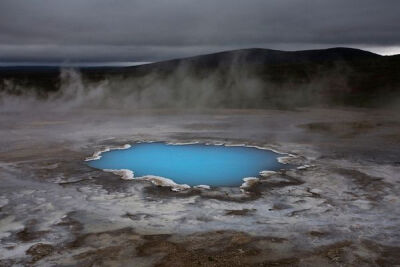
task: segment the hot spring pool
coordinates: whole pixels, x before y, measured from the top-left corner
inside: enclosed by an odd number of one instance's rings
[[[259,172],[265,170],[277,170],[283,168],[285,165],[278,162],[278,157],[282,155],[269,150],[259,149],[251,147],[239,146],[206,145],[202,144],[176,145],[162,143],[140,143],[124,150],[113,150],[102,153],[100,159],[89,161],[89,166],[100,169],[111,169],[116,170],[127,169],[133,171],[135,177],[139,177],[147,175],[153,175],[171,179],[178,184],[187,184],[191,186],[201,185],[218,186],[240,186],[243,182],[243,178],[259,176]]]

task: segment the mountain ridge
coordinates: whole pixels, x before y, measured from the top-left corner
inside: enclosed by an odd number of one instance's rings
[[[226,51],[129,67],[107,68],[78,68],[83,84],[92,84],[107,80],[115,92],[137,93],[139,97],[146,88],[162,87],[171,95],[170,104],[184,102],[188,91],[197,91],[198,95],[209,87],[213,88],[209,101],[203,99],[204,103],[211,102],[213,94],[222,100],[211,106],[250,108],[266,108],[276,106],[304,106],[320,104],[347,106],[383,106],[400,98],[400,55],[383,56],[360,49],[337,47],[336,48],[293,51],[286,51],[258,48],[254,48]],[[0,90],[20,93],[20,88],[28,88],[44,95],[58,90],[63,82],[60,68],[42,70],[33,68],[32,70],[14,71],[0,71]],[[17,90],[5,87],[11,83]],[[257,96],[252,91],[257,90]]]

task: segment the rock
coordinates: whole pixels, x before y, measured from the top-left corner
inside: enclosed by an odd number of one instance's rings
[[[32,262],[35,262],[49,255],[54,251],[54,247],[52,245],[48,244],[39,243],[30,247],[25,253],[32,256]]]

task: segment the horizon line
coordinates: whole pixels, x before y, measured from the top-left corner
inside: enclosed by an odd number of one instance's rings
[[[129,67],[149,64],[177,59],[181,59],[213,54],[224,52],[236,51],[240,50],[253,49],[259,49],[272,50],[284,52],[298,52],[303,51],[322,50],[326,50],[338,48],[354,49],[372,53],[382,56],[393,56],[400,55],[400,53],[380,53],[366,49],[354,47],[336,46],[337,47],[319,48],[313,49],[291,50],[284,50],[256,47],[243,48],[230,50],[223,50],[215,52],[209,53],[198,54],[187,57],[177,57],[173,58],[154,61],[122,61],[124,60],[118,61],[113,60],[111,61],[95,61],[63,60],[55,61],[57,60],[49,61],[50,60],[42,61],[13,61],[7,60],[9,61],[0,62],[0,67],[28,67],[32,66],[43,67],[105,67]]]

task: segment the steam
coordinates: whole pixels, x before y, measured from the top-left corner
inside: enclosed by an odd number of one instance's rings
[[[96,79],[87,76],[74,69],[62,69],[59,78],[59,83],[55,91],[50,89],[24,85],[18,81],[4,80],[0,86],[0,111],[37,110],[48,110],[66,111],[84,109],[122,109],[127,110],[176,108],[182,109],[225,108],[290,108],[302,106],[320,105],[329,105],[349,91],[345,73],[349,72],[346,66],[338,66],[327,72],[322,71],[312,77],[306,82],[300,82],[290,76],[282,82],[273,82],[273,78],[263,75],[241,63],[240,58],[236,58],[229,64],[223,64],[214,70],[199,70],[188,64],[181,64],[172,71],[166,72],[156,68],[142,75],[131,75],[126,73],[108,74]]]
[[[24,109],[37,108],[64,110],[84,108],[113,108],[130,109],[157,108],[202,108],[229,107],[250,107],[259,102],[262,94],[262,81],[255,77],[243,73],[239,75],[233,70],[225,70],[230,73],[224,75],[229,79],[224,80],[220,78],[221,73],[215,72],[203,77],[197,77],[191,74],[189,70],[181,66],[170,75],[156,72],[148,74],[142,77],[107,77],[99,81],[86,80],[80,72],[74,69],[61,69],[60,84],[56,92],[47,92],[44,97],[39,94],[37,88],[23,86],[10,80],[3,81],[0,92],[0,110],[14,111]]]

